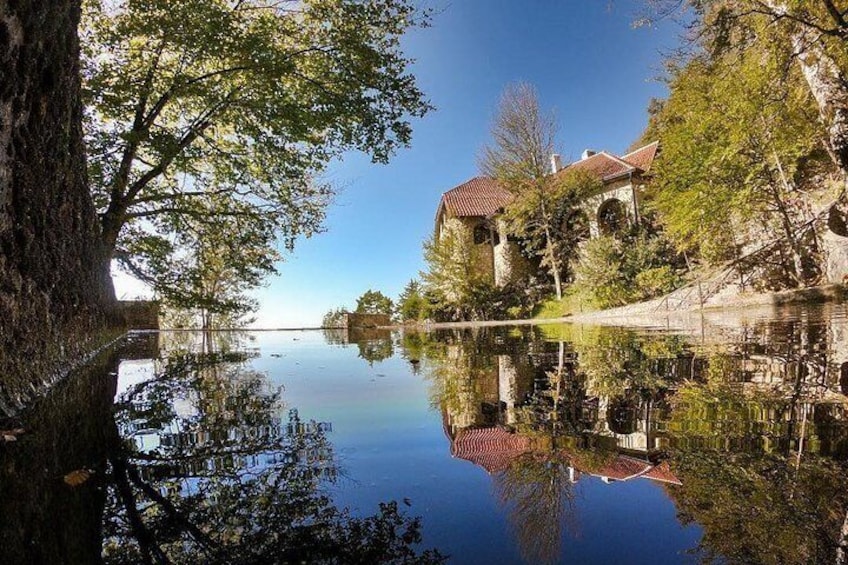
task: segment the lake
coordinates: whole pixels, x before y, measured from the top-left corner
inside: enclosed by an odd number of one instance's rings
[[[134,334],[62,383],[26,413],[0,419],[0,563],[135,563],[412,562],[489,563],[846,563],[848,519],[848,317],[844,306],[812,306],[741,314],[714,314],[681,323],[634,329],[579,325],[523,326],[405,333],[374,330]]]

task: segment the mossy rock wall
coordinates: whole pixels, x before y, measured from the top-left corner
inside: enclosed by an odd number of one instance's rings
[[[80,15],[79,1],[68,0],[12,0],[0,2],[0,411],[9,411],[31,400],[37,392],[118,332],[109,329],[111,284],[97,244],[97,220],[87,184],[80,95],[78,26]]]

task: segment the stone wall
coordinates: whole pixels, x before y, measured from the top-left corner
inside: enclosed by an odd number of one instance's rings
[[[367,314],[347,313],[343,316],[342,321],[343,327],[348,329],[361,328],[374,328],[388,326],[392,323],[389,315],[381,314]]]
[[[596,194],[585,199],[581,204],[581,208],[586,215],[589,221],[590,236],[593,238],[601,234],[598,222],[598,214],[601,207],[605,202],[613,199],[621,201],[627,212],[629,221],[632,222],[638,217],[638,204],[631,179],[626,178],[606,185],[603,192]]]
[[[156,330],[160,329],[160,303],[156,301],[134,300],[118,301],[117,307],[124,325],[127,329],[138,330]]]
[[[104,274],[96,244],[97,220],[88,189],[82,133],[77,25],[80,17],[79,0],[52,0],[48,2],[22,0],[15,2],[0,2],[0,190],[0,392],[0,396],[18,405],[24,403],[44,384],[59,377],[71,362],[83,359],[92,349],[109,338],[106,309],[112,285]]]

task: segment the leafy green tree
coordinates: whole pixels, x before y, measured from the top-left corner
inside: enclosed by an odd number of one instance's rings
[[[572,171],[561,174],[551,174],[548,163],[554,151],[554,141],[557,131],[555,119],[552,114],[544,115],[540,110],[535,89],[528,84],[520,83],[507,88],[503,95],[492,131],[493,142],[483,150],[481,168],[514,196],[505,211],[505,219],[510,233],[523,239],[527,248],[541,259],[541,263],[553,278],[557,300],[562,298],[563,279],[580,237],[586,235],[579,227],[578,199],[598,187],[598,181],[589,175]]]
[[[130,264],[135,270],[137,277],[149,283],[164,303],[166,311],[175,311],[188,317],[188,325],[208,329],[243,325],[247,320],[243,317],[256,310],[257,304],[247,293],[262,284],[266,275],[275,272],[274,262],[280,257],[274,246],[274,235],[271,227],[255,218],[224,217],[215,226],[190,219],[183,223],[173,242],[161,238],[140,234],[127,244],[132,254],[140,258],[138,262]],[[219,199],[211,198],[210,206]]]
[[[349,310],[343,306],[328,311],[323,317],[322,322],[322,328],[340,328],[343,324],[343,318],[345,314],[349,313]]]
[[[309,0],[302,2],[280,2],[212,0],[85,0],[82,24],[83,67],[89,171],[94,199],[101,216],[100,240],[105,271],[114,258],[137,274],[152,263],[170,261],[168,244],[136,246],[138,238],[172,240],[190,219],[214,227],[233,217],[267,225],[288,250],[298,238],[319,231],[332,188],[318,180],[329,160],[347,150],[361,150],[382,164],[411,138],[410,118],[424,115],[429,108],[408,69],[410,62],[400,51],[400,37],[408,28],[427,24],[429,17],[408,0]],[[222,229],[222,236],[236,235]]]
[[[478,319],[483,317],[494,288],[484,269],[480,268],[482,262],[486,260],[481,251],[480,246],[474,244],[473,235],[458,224],[448,223],[439,233],[424,243],[424,257],[427,264],[427,270],[421,274],[425,292],[432,306],[432,312],[441,319],[452,320]]]
[[[382,292],[369,289],[358,298],[355,313],[360,314],[383,314],[391,316],[394,310],[394,305],[391,299],[384,295]]]
[[[603,308],[622,305],[654,297],[671,291],[680,284],[681,278],[675,270],[676,254],[662,235],[651,235],[641,231],[619,237],[603,235],[586,242],[582,248],[579,262],[576,267],[576,284],[581,292],[591,297],[596,306]]]
[[[429,315],[429,304],[423,293],[422,286],[420,282],[414,279],[409,281],[398,298],[396,312],[400,321],[419,321],[427,319]]]
[[[715,262],[735,257],[737,250],[754,241],[784,239],[786,243],[781,269],[794,284],[803,284],[810,278],[804,263],[810,256],[808,237],[803,227],[810,218],[810,192],[821,188],[820,174],[828,169],[829,159],[822,147],[826,137],[817,122],[815,103],[798,69],[753,46],[718,55],[702,54],[672,73],[671,95],[653,121],[652,128],[661,140],[663,149],[654,171],[653,202],[669,235],[680,250],[699,253],[706,261]]]
[[[763,54],[759,61],[777,83],[783,79],[790,66],[800,73],[801,78],[813,100],[824,134],[824,141],[832,160],[840,170],[843,181],[848,179],[848,68],[848,54],[845,49],[845,42],[848,37],[848,11],[842,0],[649,0],[649,18],[663,17],[682,9],[688,9],[689,28],[695,31],[701,47],[713,55],[751,50]]]

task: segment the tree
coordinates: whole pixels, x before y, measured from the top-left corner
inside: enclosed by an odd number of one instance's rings
[[[671,95],[654,116],[649,130],[662,141],[663,151],[654,170],[653,203],[668,234],[682,252],[697,252],[710,263],[731,259],[748,243],[783,239],[787,244],[779,249],[777,266],[792,287],[812,279],[806,263],[811,260],[810,233],[803,227],[810,219],[809,192],[821,189],[821,180],[833,166],[823,148],[828,137],[816,118],[816,104],[803,79],[802,73],[792,65],[790,55],[772,53],[767,46],[745,44],[715,53],[705,52],[690,59],[685,65],[672,68]],[[765,23],[751,31],[768,33]]]
[[[399,37],[412,26],[427,25],[427,14],[417,11],[410,0],[310,0],[303,2],[279,2],[212,0],[86,0],[83,19],[83,62],[89,171],[95,203],[99,211],[103,269],[107,272],[113,258],[137,274],[152,260],[135,243],[139,237],[170,239],[190,220],[215,226],[230,217],[268,224],[288,250],[298,238],[319,231],[332,188],[316,180],[330,159],[352,149],[369,153],[375,162],[385,163],[396,149],[410,143],[410,117],[420,117],[430,109],[408,68],[410,61],[400,52]],[[208,202],[213,195],[219,202],[211,208]]]
[[[101,492],[103,558],[104,563],[286,563],[307,561],[313,563],[441,563],[445,559],[435,550],[416,550],[422,540],[420,519],[401,513],[396,502],[381,503],[376,514],[355,518],[347,508],[336,507],[325,489],[339,477],[338,462],[323,424],[302,419],[294,407],[282,412],[281,389],[270,386],[265,375],[250,368],[246,353],[190,353],[171,350],[152,379],[134,385],[118,397],[112,423],[113,439]],[[144,447],[135,422],[139,421],[163,440],[151,449]],[[192,410],[187,412],[174,408],[190,399]]]
[[[804,1],[782,0],[648,0],[653,9],[653,17],[668,15],[684,7],[689,7],[696,20],[690,25],[699,33],[698,38],[709,52],[716,53],[729,49],[759,48],[780,59],[788,59],[797,63],[818,110],[821,123],[826,131],[826,142],[831,158],[840,170],[844,181],[848,181],[848,57],[845,50],[845,42],[848,38],[848,11],[841,0],[818,0]]]
[[[650,235],[639,229],[639,232],[616,237],[608,235],[596,237],[585,243],[580,252],[580,259],[575,269],[576,284],[582,293],[592,297],[596,307],[606,308],[639,301],[670,292],[679,284],[680,278],[675,272],[675,254],[669,243],[660,235]]]
[[[382,314],[391,316],[394,310],[394,305],[391,299],[384,295],[382,292],[369,289],[358,298],[355,313],[360,314]]]
[[[597,181],[588,175],[571,172],[563,174],[551,174],[548,164],[554,149],[554,143],[557,130],[554,116],[541,114],[534,87],[522,83],[510,86],[504,91],[492,131],[493,142],[483,150],[481,166],[485,174],[494,178],[514,196],[511,202],[506,208],[505,217],[509,232],[524,239],[527,247],[539,256],[553,278],[557,299],[562,299],[562,283],[568,263],[576,248],[579,219],[576,203],[580,196],[596,187]]]
[[[174,309],[195,318],[191,324],[206,329],[244,325],[244,316],[256,310],[257,302],[246,293],[262,284],[266,275],[275,272],[274,262],[280,257],[274,246],[274,235],[271,227],[255,218],[224,216],[215,226],[188,218],[174,235],[174,242],[140,233],[128,243],[128,250],[143,261],[130,264],[138,278],[149,283],[163,301],[167,309]],[[212,196],[209,205],[213,207],[219,199]]]
[[[482,303],[490,296],[494,289],[480,265],[484,258],[479,247],[474,244],[472,234],[460,225],[448,222],[439,233],[424,243],[424,257],[427,264],[427,270],[421,274],[425,295],[429,296],[433,313],[439,317],[450,320],[476,319],[481,317],[486,305]]]
[[[349,311],[346,307],[342,306],[337,308],[329,310],[323,317],[322,322],[322,328],[339,328],[343,326],[343,318],[345,314],[349,313]]]
[[[421,283],[414,279],[409,281],[398,298],[396,311],[400,321],[418,321],[426,319],[429,314],[429,304],[423,293]]]

